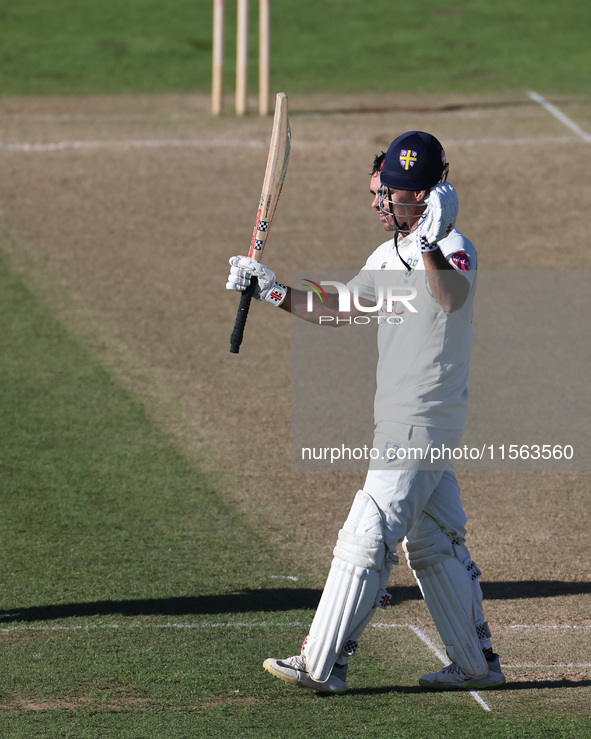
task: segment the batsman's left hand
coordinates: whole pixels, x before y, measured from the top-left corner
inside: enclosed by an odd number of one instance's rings
[[[250,285],[252,278],[256,276],[257,282],[252,296],[257,300],[263,300],[278,306],[283,302],[287,293],[287,286],[277,282],[273,271],[260,262],[245,256],[233,256],[229,261],[231,267],[225,289],[242,292]]]
[[[459,206],[456,190],[451,183],[441,183],[433,187],[425,200],[427,208],[417,230],[417,234],[421,242],[429,244],[437,243],[451,233],[457,218]]]

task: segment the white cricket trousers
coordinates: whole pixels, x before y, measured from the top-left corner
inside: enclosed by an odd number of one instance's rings
[[[465,540],[467,518],[462,505],[459,487],[449,458],[461,441],[462,431],[433,429],[424,427],[380,423],[376,428],[373,448],[381,451],[380,459],[371,462],[363,488],[373,499],[383,513],[386,541],[389,551],[395,552],[398,544],[406,537],[412,538],[412,529],[423,512],[431,516],[451,539]]]

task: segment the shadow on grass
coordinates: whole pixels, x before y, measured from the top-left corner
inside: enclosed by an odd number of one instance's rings
[[[555,680],[547,679],[536,681],[510,681],[505,685],[495,688],[479,691],[483,696],[499,691],[532,690],[548,689],[581,688],[591,687],[591,679],[574,680],[562,679]],[[419,686],[392,685],[376,688],[353,688],[348,691],[346,695],[374,695],[394,693],[405,694],[415,694],[436,693],[439,691],[429,691]],[[453,692],[467,692],[459,690]]]
[[[519,581],[497,582],[480,582],[485,600],[491,600],[533,599],[587,594],[591,593],[591,582],[579,581]]]
[[[105,600],[101,601],[34,606],[0,611],[0,623],[45,621],[81,617],[112,615],[118,614],[126,616],[156,615],[169,616],[242,613],[255,612],[259,613],[310,610],[317,608],[321,593],[319,589],[291,588],[279,588],[259,590],[244,590],[221,594],[198,596],[186,596],[156,599]],[[500,599],[504,600],[553,597],[591,593],[591,582],[537,581],[517,581],[513,582],[484,582],[482,586],[485,598],[489,600]],[[394,604],[409,600],[421,600],[419,587],[391,587]]]
[[[591,679],[571,680],[562,677],[562,679],[552,680],[548,679],[533,681],[529,680],[516,682],[512,681],[508,682],[507,685],[499,689],[508,690],[517,690],[570,688],[591,687]]]
[[[58,604],[0,611],[0,622],[13,621],[40,621],[79,617],[120,614],[126,616],[156,615],[169,616],[242,613],[251,612],[275,612],[305,609],[315,609],[318,604],[321,592],[315,589],[295,589],[282,588],[263,590],[244,590],[216,595],[170,597],[159,599],[110,600],[90,602]]]

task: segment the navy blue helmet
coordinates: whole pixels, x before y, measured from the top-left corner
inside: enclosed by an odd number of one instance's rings
[[[428,190],[438,183],[446,180],[449,166],[442,145],[433,135],[420,131],[411,131],[401,135],[393,141],[388,149],[381,172],[381,184],[393,189],[411,191]]]

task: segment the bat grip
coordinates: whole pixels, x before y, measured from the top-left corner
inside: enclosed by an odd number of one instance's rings
[[[230,353],[239,354],[239,349],[243,339],[244,330],[250,306],[251,301],[257,282],[257,278],[253,276],[249,285],[242,293],[236,317],[234,328],[231,335],[230,342]]]

